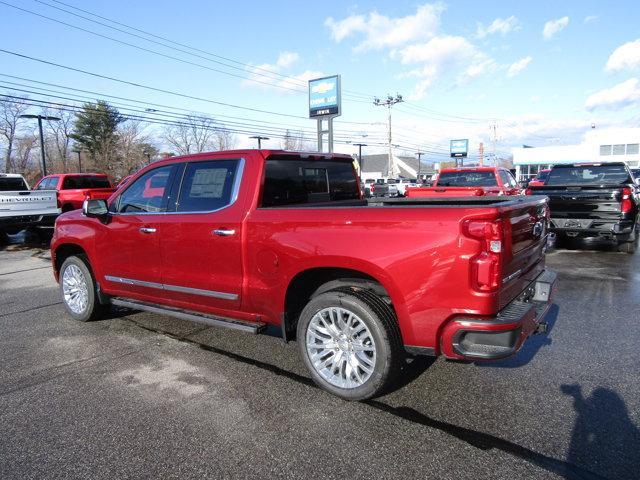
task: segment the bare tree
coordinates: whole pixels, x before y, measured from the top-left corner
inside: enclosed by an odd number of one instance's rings
[[[40,178],[41,174],[38,158],[38,147],[39,141],[37,136],[33,134],[29,134],[21,137],[16,137],[14,141],[14,148],[13,163],[14,171],[23,175],[31,183]]]
[[[178,124],[167,126],[163,133],[163,139],[180,155],[185,155],[207,151],[216,150],[227,150],[235,147],[237,143],[237,139],[234,134],[212,117],[192,114],[185,117]]]
[[[10,173],[13,169],[12,158],[15,143],[19,132],[20,122],[19,117],[28,110],[29,106],[22,100],[11,98],[4,96],[0,98],[0,135],[6,145],[5,162],[5,171]]]
[[[300,151],[309,150],[310,148],[309,142],[304,139],[302,131],[291,132],[293,131],[287,129],[282,141],[282,147],[284,150],[295,151]]]
[[[45,108],[42,113],[43,115],[56,117],[60,119],[59,121],[46,121],[45,124],[46,129],[45,148],[49,162],[51,162],[54,170],[60,172],[68,173],[71,154],[70,148],[75,118],[74,113],[60,108]]]

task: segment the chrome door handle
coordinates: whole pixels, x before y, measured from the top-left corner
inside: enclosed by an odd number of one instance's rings
[[[236,231],[233,229],[216,229],[212,231],[213,234],[219,236],[230,236],[235,235]]]
[[[142,227],[138,230],[142,233],[148,234],[150,233],[154,233],[156,232],[156,228],[148,227]]]

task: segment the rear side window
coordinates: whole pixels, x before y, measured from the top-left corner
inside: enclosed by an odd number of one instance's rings
[[[189,163],[186,168],[181,186],[176,210],[180,212],[206,212],[220,209],[231,204],[233,200],[235,179],[238,174],[238,160],[217,160]]]
[[[97,176],[69,176],[64,178],[62,189],[82,189],[105,188],[110,188],[111,185],[107,177]]]
[[[319,161],[300,159],[275,159],[267,159],[266,164],[262,203],[262,207],[272,207],[290,205],[299,205],[335,201],[360,200],[360,190],[352,163],[337,161]]]
[[[22,191],[29,190],[25,182],[22,178],[18,177],[0,177],[0,191]]]
[[[497,186],[495,175],[493,171],[461,171],[457,172],[444,172],[439,175],[437,182],[438,186],[467,187],[488,187]]]
[[[602,185],[606,184],[613,185],[620,185],[632,182],[629,174],[623,165],[586,165],[584,166],[558,167],[551,170],[545,184],[548,186],[561,185]]]

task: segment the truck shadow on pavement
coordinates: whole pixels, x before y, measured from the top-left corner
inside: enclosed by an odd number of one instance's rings
[[[560,311],[558,305],[553,304],[550,308],[545,318],[548,325],[546,334],[532,335],[524,344],[519,352],[515,355],[506,359],[489,362],[475,362],[476,366],[487,368],[518,368],[528,364],[538,353],[544,347],[550,346],[552,343],[551,333],[555,325]]]
[[[394,406],[379,400],[369,400],[362,403],[384,414],[389,414],[418,425],[438,430],[462,441],[478,449],[486,451],[496,449],[533,464],[547,471],[571,480],[606,480],[615,478],[596,474],[576,464],[554,458],[535,451],[499,437],[432,418],[410,407],[404,406]],[[283,368],[279,366],[211,345],[190,338],[191,334],[199,332],[201,328],[189,333],[177,335],[169,331],[142,324],[129,317],[128,321],[140,328],[151,332],[166,335],[179,341],[192,344],[202,349],[263,370],[313,388],[318,388],[311,378]],[[417,361],[407,363],[395,387],[403,386],[424,372],[435,360],[417,357]],[[319,389],[322,394],[326,394]]]
[[[615,392],[603,387],[596,387],[588,398],[584,396],[580,385],[565,385],[561,386],[562,393],[572,397],[577,416],[566,460],[573,464],[580,464],[611,479],[637,479],[640,465],[640,430],[633,423],[623,399]]]

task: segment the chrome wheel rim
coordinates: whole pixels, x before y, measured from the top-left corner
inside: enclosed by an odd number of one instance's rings
[[[376,359],[376,347],[372,334],[366,325],[355,313],[340,307],[329,307],[318,311],[312,318],[307,328],[306,337],[306,348],[308,356],[315,370],[321,377],[332,385],[347,389],[352,389],[361,386],[369,380],[374,371]]]
[[[77,265],[71,264],[64,271],[62,277],[62,283],[63,295],[65,303],[72,312],[76,314],[82,314],[86,310],[88,302],[88,290],[84,273],[82,271]]]

